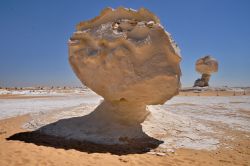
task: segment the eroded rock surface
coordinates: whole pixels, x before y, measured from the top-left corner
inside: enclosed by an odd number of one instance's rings
[[[107,8],[101,12],[101,15],[89,21],[79,23],[76,31],[69,40],[69,60],[73,70],[82,83],[104,98],[104,101],[90,114],[86,116],[73,119],[59,121],[56,125],[52,125],[39,129],[45,133],[72,139],[82,139],[99,143],[117,143],[122,142],[123,138],[146,138],[148,141],[148,137],[142,130],[141,123],[145,120],[149,113],[145,105],[163,104],[178,93],[180,85],[180,77],[181,73],[179,65],[181,60],[178,47],[171,38],[169,33],[164,30],[157,17],[147,10],[142,8],[137,11],[131,9],[119,8],[115,9]],[[70,135],[65,135],[66,131],[70,131]]]
[[[181,73],[179,63],[181,59],[179,55],[179,49],[168,34],[160,24],[159,20],[154,14],[143,8],[137,11],[130,9],[121,8],[115,9],[107,8],[101,12],[101,15],[89,21],[78,23],[77,30],[70,39],[69,44],[69,58],[71,66],[79,79],[87,86],[100,95],[104,97],[104,102],[119,113],[125,113],[119,119],[126,116],[126,120],[136,119],[132,116],[136,114],[140,122],[144,120],[147,114],[146,105],[153,104],[162,104],[167,100],[178,94],[178,90],[180,85],[180,77]],[[130,117],[127,116],[132,112]]]
[[[206,56],[197,60],[195,65],[196,69],[196,71],[203,75],[202,76],[202,77],[196,80],[194,84],[194,86],[202,87],[209,86],[209,81],[212,73],[214,73],[218,71],[218,64],[217,60],[213,58],[210,56]]]

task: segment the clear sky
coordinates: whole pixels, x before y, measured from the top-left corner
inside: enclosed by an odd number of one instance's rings
[[[20,86],[57,85],[61,86],[68,85],[73,86],[80,85],[80,83],[72,71],[68,62],[68,56],[67,41],[75,29],[75,26],[78,22],[90,19],[98,15],[101,10],[106,7],[111,7],[115,8],[121,6],[137,9],[141,7],[147,8],[154,13],[160,18],[162,24],[180,46],[182,57],[181,67],[182,71],[182,86],[192,86],[195,79],[199,78],[199,74],[195,72],[194,64],[198,58],[207,54],[213,55],[219,62],[219,72],[211,77],[211,85],[216,86],[226,85],[231,86],[250,86],[250,0],[143,0],[92,0],[88,1],[78,0],[2,0],[0,2],[0,86]]]

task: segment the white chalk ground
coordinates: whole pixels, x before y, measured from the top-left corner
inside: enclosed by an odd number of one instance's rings
[[[12,90],[0,89],[0,95],[16,95],[33,96],[62,96],[66,95],[70,93],[78,94],[82,94],[86,92],[91,92],[87,89],[83,88],[77,88],[73,89],[64,89],[66,90],[61,89],[39,90],[38,89],[34,90],[30,90],[26,89],[22,90]]]
[[[49,97],[39,98],[31,98],[9,99],[0,99],[0,119],[3,119],[20,115],[23,115],[29,113],[40,113],[42,114],[51,111],[63,109],[68,109],[72,107],[78,106],[81,104],[98,104],[99,102],[102,98],[98,96],[93,92],[89,92],[83,93],[81,95],[77,93],[58,93],[54,92],[53,95],[49,92],[43,91],[42,95],[36,95],[41,93],[37,92],[31,92],[31,95],[29,90],[27,94],[25,90],[24,92],[19,92],[19,94],[24,94],[29,96],[47,96]],[[11,94],[16,94],[15,90],[14,92],[11,92]]]
[[[147,133],[165,142],[159,146],[158,151],[160,148],[163,152],[167,149],[174,149],[182,147],[188,148],[213,150],[220,146],[227,146],[220,143],[220,139],[234,139],[226,133],[227,131],[220,129],[240,130],[250,132],[250,96],[217,97],[213,96],[209,97],[202,96],[177,96],[161,106],[149,106],[153,116],[143,123],[146,134]]]
[[[153,151],[164,153],[182,147],[187,148],[213,150],[220,146],[228,146],[219,141],[222,139],[234,139],[232,136],[227,134],[225,130],[221,130],[221,126],[225,129],[246,131],[250,133],[250,96],[231,96],[227,97],[217,96],[213,96],[209,97],[205,96],[177,96],[172,99],[163,105],[152,106],[148,106],[151,113],[142,125],[145,133],[154,138],[164,141],[165,142]],[[86,115],[93,111],[95,107],[99,104],[102,98],[93,93],[86,93],[81,95],[77,94],[66,94],[58,97],[19,99],[0,99],[0,119],[11,117],[28,113],[32,114],[32,120],[25,124],[23,128],[34,130],[53,122],[63,119]]]

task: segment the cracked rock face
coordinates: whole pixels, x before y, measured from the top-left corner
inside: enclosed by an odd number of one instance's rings
[[[210,56],[206,56],[197,60],[195,65],[197,73],[198,72],[203,75],[202,76],[201,78],[196,80],[194,84],[194,86],[205,87],[205,86],[209,86],[209,81],[212,73],[214,73],[218,71],[218,64],[217,60]]]
[[[81,82],[100,95],[104,97],[103,109],[108,115],[121,122],[134,122],[139,123],[143,121],[149,113],[146,109],[146,105],[162,104],[178,93],[180,85],[180,77],[181,73],[179,64],[181,60],[178,47],[171,38],[170,34],[165,31],[159,20],[154,14],[143,8],[136,11],[131,9],[119,8],[115,9],[107,8],[102,11],[99,16],[89,21],[81,22],[77,25],[77,31],[73,34],[68,43],[69,49],[69,60],[73,70]]]

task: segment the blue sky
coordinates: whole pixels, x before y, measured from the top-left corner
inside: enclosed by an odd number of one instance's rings
[[[61,86],[68,85],[73,86],[80,85],[80,83],[72,71],[68,62],[68,56],[67,41],[75,29],[75,26],[78,22],[90,19],[98,15],[103,8],[107,7],[111,7],[115,8],[121,6],[137,9],[141,7],[145,7],[157,15],[160,19],[162,24],[180,46],[182,57],[181,67],[182,71],[182,86],[192,86],[195,79],[199,78],[199,74],[195,72],[194,66],[195,62],[198,58],[207,54],[213,55],[219,62],[219,72],[211,77],[211,85],[216,86],[226,85],[229,86],[250,86],[250,0],[244,0],[171,0],[90,0],[92,1],[73,0],[0,0],[0,86],[20,86],[57,85]]]

